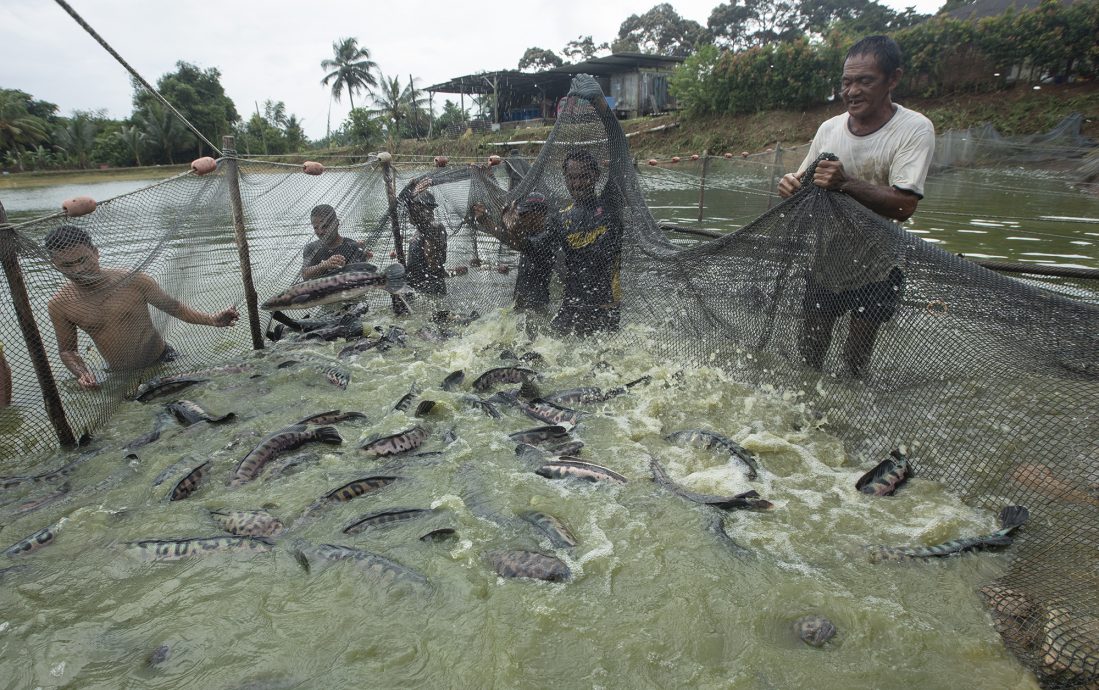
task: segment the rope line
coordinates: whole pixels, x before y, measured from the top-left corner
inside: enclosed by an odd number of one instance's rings
[[[219,155],[223,155],[221,150],[211,142],[133,68],[64,0],[54,0],[58,4],[137,80],[141,85],[155,97],[203,142]]]

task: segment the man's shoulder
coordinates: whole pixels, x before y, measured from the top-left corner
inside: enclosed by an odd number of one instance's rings
[[[934,134],[934,126],[930,119],[918,111],[906,108],[900,104],[896,104],[897,110],[895,117],[897,118],[897,124],[907,129],[921,131],[929,131]]]
[[[848,116],[847,112],[845,111],[822,122],[818,127],[816,136],[819,137],[825,134],[830,134],[838,130],[842,131],[846,127]]]
[[[321,240],[318,239],[307,242],[303,249],[303,253],[307,254],[311,254],[317,251],[321,244]]]

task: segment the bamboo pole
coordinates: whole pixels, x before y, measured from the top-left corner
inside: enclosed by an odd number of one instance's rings
[[[406,265],[402,236],[399,222],[395,172],[392,166],[391,157],[381,162],[388,200],[388,210],[395,246],[394,252],[399,263]],[[409,313],[408,305],[395,293],[392,297],[392,306],[395,314],[400,315]]]
[[[772,208],[774,202],[774,198],[776,194],[776,187],[777,181],[783,174],[780,167],[782,162],[782,153],[781,142],[776,142],[775,153],[768,198],[768,209]]]
[[[701,222],[704,217],[704,210],[705,190],[708,167],[710,158],[707,150],[704,150],[702,158],[702,167],[698,206],[698,221]]]
[[[222,140],[222,146],[226,162],[230,199],[232,207],[236,243],[237,247],[253,349],[260,350],[264,348],[263,334],[260,326],[258,308],[258,300],[252,276],[249,250],[247,239],[239,181],[239,166],[237,161],[234,136],[225,135]]]
[[[62,447],[71,449],[79,444],[68,421],[31,307],[26,286],[18,260],[18,244],[15,231],[7,222],[6,212],[0,203],[0,259],[10,290],[13,304],[28,353],[35,371],[47,413]]]

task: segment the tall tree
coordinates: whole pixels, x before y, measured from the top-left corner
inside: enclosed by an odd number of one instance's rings
[[[670,3],[660,3],[641,15],[632,15],[621,24],[618,36],[613,48],[617,52],[627,52],[623,49],[631,48],[645,53],[672,56],[685,56],[690,54],[697,43],[705,38],[705,31],[701,25],[694,21],[681,17]]]
[[[353,98],[356,91],[366,91],[369,96],[378,85],[378,80],[374,74],[378,67],[371,57],[369,49],[359,46],[356,38],[342,38],[332,44],[334,56],[332,59],[325,59],[320,62],[322,69],[329,71],[321,81],[324,86],[331,84],[331,91],[333,99],[340,102],[343,91],[347,90],[352,110],[355,108]]]
[[[856,2],[868,4],[871,0],[821,0],[817,2],[810,0],[734,0],[717,5],[712,11],[707,26],[712,39],[719,44],[739,49],[781,41],[790,41],[802,35],[807,23],[807,11],[817,16],[827,16],[830,10],[817,8],[817,5],[827,6]]]
[[[565,62],[551,50],[535,47],[531,47],[526,50],[518,63],[518,70],[526,70],[530,69],[536,71],[562,66]]]
[[[99,126],[96,120],[99,115],[83,111],[75,111],[71,117],[63,119],[61,123],[55,130],[53,136],[54,144],[66,153],[70,164],[74,164],[85,170],[91,162],[91,156]]]
[[[134,123],[139,126],[146,136],[146,140],[156,151],[158,160],[174,164],[176,152],[185,145],[188,138],[194,136],[184,130],[184,127],[174,115],[158,101],[151,99],[143,112],[134,114]]]
[[[147,135],[137,125],[123,125],[119,130],[113,133],[113,138],[123,146],[132,157],[136,166],[141,166],[141,153],[145,145]]]
[[[609,49],[608,43],[604,43],[596,45],[593,40],[591,35],[586,36],[579,36],[575,39],[567,43],[561,52],[566,58],[575,63],[590,59],[596,57],[600,51]]]
[[[838,29],[848,34],[859,36],[892,32],[915,24],[927,19],[928,15],[917,14],[912,6],[902,12],[898,12],[873,0],[802,0],[799,11],[803,17],[806,30],[822,35],[831,29]]]
[[[48,124],[46,119],[33,113],[31,108],[34,99],[24,92],[16,90],[0,89],[0,156],[7,153],[14,160],[19,170],[23,171],[23,153],[28,150],[32,150],[49,139]],[[52,112],[56,110],[56,106],[45,104],[52,107]]]
[[[388,78],[381,74],[381,89],[374,95],[375,107],[371,112],[379,117],[385,122],[391,148],[400,141],[401,135],[422,136],[421,130],[426,131],[426,114],[424,107],[422,92],[415,88],[413,80],[402,88],[398,77]]]
[[[221,73],[217,68],[202,69],[183,60],[176,63],[176,71],[164,75],[157,81],[157,90],[200,132],[216,146],[223,134],[228,134],[239,116],[233,102],[226,94],[220,81]],[[176,137],[173,141],[178,148],[172,152],[174,157],[191,154],[196,157],[208,154],[204,143],[192,135],[184,137]],[[146,116],[159,117],[149,111],[157,100],[140,86],[135,86],[135,115],[147,120]]]

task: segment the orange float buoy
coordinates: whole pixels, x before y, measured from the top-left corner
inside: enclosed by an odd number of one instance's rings
[[[680,162],[681,158],[678,156],[674,156],[670,159],[673,164],[678,163]]]
[[[90,197],[85,196],[81,196],[67,200],[62,204],[62,208],[66,216],[72,217],[86,215],[96,210],[97,204],[95,200]]]
[[[695,161],[699,160],[700,156],[697,154],[693,154],[690,156],[690,160]]]
[[[214,158],[208,156],[195,159],[191,164],[191,171],[197,175],[201,176],[215,171],[217,167],[217,164]]]
[[[656,159],[649,159],[648,161],[648,165],[652,166],[656,166],[658,164],[658,160]]]
[[[494,166],[499,164],[502,160],[500,156],[495,154],[488,157],[488,162]]]
[[[731,152],[727,152],[723,154],[724,158],[729,159],[730,159],[734,156],[733,155]]]
[[[322,163],[314,161],[306,161],[303,165],[303,172],[310,175],[321,175],[325,169]]]
[[[437,167],[445,167],[448,163],[448,156],[434,156],[434,162]]]

